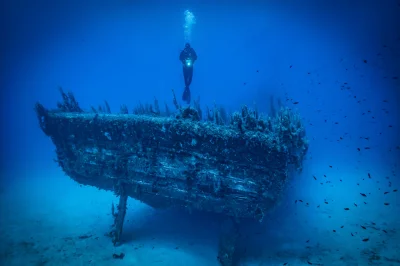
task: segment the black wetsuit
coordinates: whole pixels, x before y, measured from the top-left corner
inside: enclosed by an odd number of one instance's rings
[[[196,60],[197,60],[197,56],[196,53],[193,48],[192,48],[187,44],[185,48],[180,54],[179,60],[182,62],[183,66],[183,71],[185,86],[184,92],[182,98],[182,100],[187,101],[185,102],[190,103],[191,97],[190,93],[190,89],[189,87],[192,81],[193,71],[193,65]]]

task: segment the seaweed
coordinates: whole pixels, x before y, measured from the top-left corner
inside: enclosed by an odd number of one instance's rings
[[[124,104],[120,106],[120,113],[123,114],[129,114],[128,107]]]
[[[74,96],[72,92],[69,92],[65,93],[62,88],[63,87],[59,87],[59,90],[63,99],[63,102],[58,102],[57,105],[60,111],[67,112],[83,112],[83,111],[79,106],[79,105]]]

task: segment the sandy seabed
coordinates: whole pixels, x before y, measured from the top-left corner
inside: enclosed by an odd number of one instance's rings
[[[0,264],[9,266],[20,265],[117,265],[176,266],[218,266],[217,255],[219,222],[212,215],[173,210],[155,210],[134,199],[128,199],[128,209],[124,227],[123,238],[124,244],[119,247],[114,247],[109,237],[105,236],[110,230],[113,221],[111,215],[111,202],[118,203],[117,199],[112,192],[100,191],[93,187],[81,186],[63,174],[59,168],[46,171],[32,171],[28,174],[2,184],[0,198],[1,209],[0,224]],[[356,246],[363,245],[359,240],[357,245],[346,240],[341,241],[340,236],[333,240],[327,236],[329,229],[314,231],[320,241],[303,242],[291,237],[290,224],[284,232],[271,232],[258,241],[250,241],[249,238],[259,238],[263,233],[256,232],[244,233],[240,236],[238,251],[242,258],[240,265],[315,265],[389,265],[400,266],[400,239],[393,225],[383,233],[382,229],[370,230],[376,245],[366,247]],[[124,259],[114,259],[113,254],[125,254]],[[301,226],[293,225],[293,230],[302,230]],[[350,221],[347,227],[359,225]],[[248,240],[250,246],[245,246]]]

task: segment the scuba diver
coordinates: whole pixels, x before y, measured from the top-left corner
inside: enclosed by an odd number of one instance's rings
[[[185,84],[184,94],[183,92],[182,100],[187,102],[189,105],[191,99],[190,88],[189,87],[192,81],[193,71],[193,65],[197,58],[196,52],[194,50],[190,45],[191,44],[187,43],[186,42],[184,50],[181,51],[179,59],[182,62],[183,66],[183,72]]]

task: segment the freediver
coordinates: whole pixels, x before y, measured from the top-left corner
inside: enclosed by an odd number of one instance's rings
[[[190,89],[189,87],[192,81],[193,71],[193,67],[194,63],[197,59],[197,57],[196,53],[189,43],[186,43],[185,46],[184,50],[181,51],[179,58],[183,65],[183,73],[184,77],[185,87],[182,98],[182,100],[188,102],[186,103],[190,104],[191,96]]]

